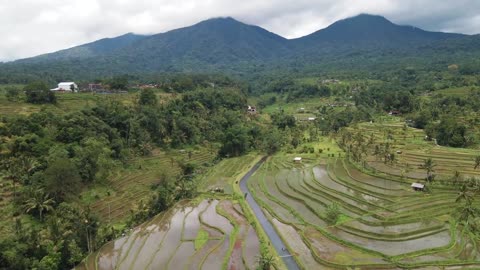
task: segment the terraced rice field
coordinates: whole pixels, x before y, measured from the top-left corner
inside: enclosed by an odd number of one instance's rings
[[[233,192],[232,184],[237,177],[242,175],[245,171],[247,169],[260,157],[255,154],[249,154],[244,156],[224,159],[217,164],[213,167],[202,177],[201,184],[203,191],[210,191],[216,188],[223,189],[226,194],[232,194]]]
[[[226,200],[205,200],[199,202],[181,202],[168,211],[155,217],[150,221],[139,226],[123,237],[106,244],[97,252],[90,255],[77,269],[95,270],[120,269],[247,269],[256,269],[257,263],[257,257],[260,251],[259,239],[254,229],[247,221],[239,204]]]
[[[357,267],[361,269],[401,269],[405,268],[426,269],[463,269],[473,267],[480,267],[480,252],[475,248],[477,244],[461,231],[451,216],[454,210],[454,203],[457,193],[453,190],[443,189],[430,194],[415,192],[410,189],[409,183],[387,177],[383,178],[362,173],[350,164],[342,160],[331,160],[325,165],[321,165],[313,159],[304,159],[303,164],[296,164],[284,156],[273,156],[250,178],[248,185],[251,192],[270,218],[276,229],[284,239],[290,252],[294,254],[300,265],[306,269],[344,269]],[[325,208],[333,203],[339,204],[342,214],[336,225],[328,225]]]
[[[436,165],[435,172],[439,179],[446,180],[452,177],[455,171],[461,172],[463,176],[480,176],[480,169],[474,170],[474,160],[480,153],[480,149],[465,149],[439,146],[432,141],[425,141],[425,134],[423,130],[411,128],[404,129],[404,124],[401,118],[394,117],[390,119],[390,122],[378,123],[362,123],[351,129],[352,131],[361,133],[367,141],[373,134],[375,143],[370,146],[367,161],[369,165],[376,170],[395,176],[406,176],[410,178],[424,179],[426,175],[425,171],[418,167],[428,158],[432,158]],[[374,146],[386,142],[390,142],[393,151],[401,151],[401,154],[396,154],[396,162],[393,164],[387,164],[372,155]],[[407,163],[409,170],[405,170]],[[390,138],[387,137],[387,133],[390,133]]]
[[[134,104],[136,99],[138,99],[138,93],[132,92],[133,93],[119,94],[107,94],[85,93],[56,93],[57,101],[57,105],[44,104],[40,105],[36,104],[30,104],[23,101],[11,102],[7,100],[3,93],[0,93],[0,115],[16,115],[20,114],[27,115],[37,112],[43,109],[58,114],[79,111],[85,108],[93,107],[100,102],[109,101],[116,101],[126,105],[130,105]],[[176,97],[172,94],[166,93],[157,93],[160,102],[165,102]]]
[[[184,158],[188,161],[193,162],[199,165],[210,162],[214,158],[214,154],[204,149],[196,151],[194,151],[189,159],[188,154],[180,152],[168,153],[158,151],[153,153],[153,155],[149,157],[132,160],[127,168],[119,172],[108,180],[108,190],[101,192],[98,199],[91,205],[92,209],[102,220],[108,221],[117,221],[127,217],[136,204],[143,200],[147,199],[151,193],[151,186],[159,183],[160,179],[160,174],[165,173],[172,175],[180,174],[180,169],[178,165],[175,161],[176,158]]]

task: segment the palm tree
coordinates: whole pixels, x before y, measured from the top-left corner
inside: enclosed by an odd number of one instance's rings
[[[11,162],[8,164],[6,172],[7,172],[5,179],[9,179],[12,180],[13,190],[13,200],[16,200],[17,196],[17,185],[15,185],[19,182],[21,174],[21,169],[18,162],[18,159],[11,159]]]
[[[480,155],[475,157],[474,170],[477,170],[475,169],[480,168]]]
[[[459,209],[458,214],[459,221],[465,224],[465,225],[469,225],[470,221],[474,218],[478,216],[479,212],[479,209],[475,208],[471,202],[467,202]]]
[[[472,202],[474,198],[474,196],[470,190],[468,188],[466,184],[463,184],[460,188],[456,199],[455,202],[465,201],[468,204]]]
[[[35,210],[38,211],[40,220],[42,221],[43,219],[43,213],[49,211],[53,210],[53,206],[56,202],[51,198],[49,198],[49,195],[44,193],[45,192],[41,189],[37,189],[39,190],[34,191],[31,197],[26,201],[24,205],[26,213],[28,213]]]
[[[408,177],[407,174],[411,171],[411,167],[409,163],[405,163],[405,164],[401,172],[402,176],[402,178],[404,178]]]
[[[425,169],[427,173],[427,178],[425,179],[429,182],[433,181],[434,177],[434,176],[432,173],[434,172],[434,168],[436,165],[431,158],[427,158],[429,159],[425,159],[423,164],[421,165],[420,166],[421,169]]]
[[[30,176],[34,170],[38,167],[39,163],[36,159],[28,157],[22,157],[21,160],[21,162],[23,169],[27,176]]]
[[[452,178],[454,185],[457,185],[459,181],[460,182],[462,179],[462,177],[460,172],[456,170],[454,173]]]
[[[262,254],[259,258],[258,260],[259,264],[259,269],[264,270],[270,270],[271,266],[275,265],[274,264],[275,259],[274,258],[272,255]]]

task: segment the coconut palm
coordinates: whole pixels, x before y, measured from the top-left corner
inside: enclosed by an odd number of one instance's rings
[[[480,168],[480,155],[475,157],[474,170],[477,170],[475,169]]]
[[[452,178],[454,185],[457,185],[459,181],[460,182],[462,180],[462,176],[460,172],[456,170],[453,175]]]
[[[17,158],[12,158],[7,161],[5,180],[6,179],[10,179],[12,182],[13,188],[13,192],[14,200],[16,200],[16,189],[17,183],[20,183],[24,172],[20,160]]]
[[[29,213],[33,211],[38,211],[40,220],[43,220],[43,213],[49,211],[53,210],[53,206],[55,202],[52,198],[51,199],[47,193],[46,195],[42,189],[37,189],[39,190],[34,191],[32,195],[24,204],[25,209],[26,213]]]
[[[427,174],[427,176],[426,180],[429,182],[433,181],[434,177],[433,172],[434,172],[434,168],[436,165],[431,158],[427,158],[429,159],[425,159],[423,164],[419,166],[421,167],[419,168],[426,170]]]
[[[459,221],[465,224],[465,225],[469,225],[469,224],[473,219],[479,215],[479,209],[474,206],[473,206],[472,202],[466,202],[458,211],[458,215]]]
[[[38,167],[39,163],[36,159],[28,157],[22,157],[21,160],[21,164],[26,175],[31,175],[37,167]]]
[[[405,163],[403,168],[401,172],[402,176],[401,174],[402,178],[406,178],[408,173],[412,170],[410,169],[412,169],[410,164],[409,163]]]
[[[259,269],[264,270],[268,270],[274,265],[274,261],[275,261],[274,257],[270,255],[263,254],[259,257],[258,261],[259,263]]]
[[[456,202],[465,201],[467,204],[472,202],[474,198],[474,194],[470,191],[466,184],[463,184],[460,188],[456,200]]]

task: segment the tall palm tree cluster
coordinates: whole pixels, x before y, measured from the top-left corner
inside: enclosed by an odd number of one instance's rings
[[[462,183],[459,187],[458,194],[455,202],[461,205],[457,206],[456,216],[460,224],[462,224],[469,231],[475,235],[480,234],[480,209],[476,206],[475,201],[476,196],[480,195],[480,180],[472,177]]]

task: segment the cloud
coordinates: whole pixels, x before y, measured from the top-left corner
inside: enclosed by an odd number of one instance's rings
[[[231,16],[246,23],[258,25],[270,31],[288,38],[300,37],[325,27],[337,20],[363,13],[380,14],[397,23],[417,26],[426,30],[456,32],[471,34],[478,33],[480,28],[480,0],[461,0],[451,1],[425,0],[421,1],[411,0],[273,0],[200,0],[94,0],[0,0],[0,33],[3,38],[0,44],[0,61],[12,60],[60,50],[106,37],[113,37],[129,32],[144,34],[158,33],[190,25],[212,17]]]

